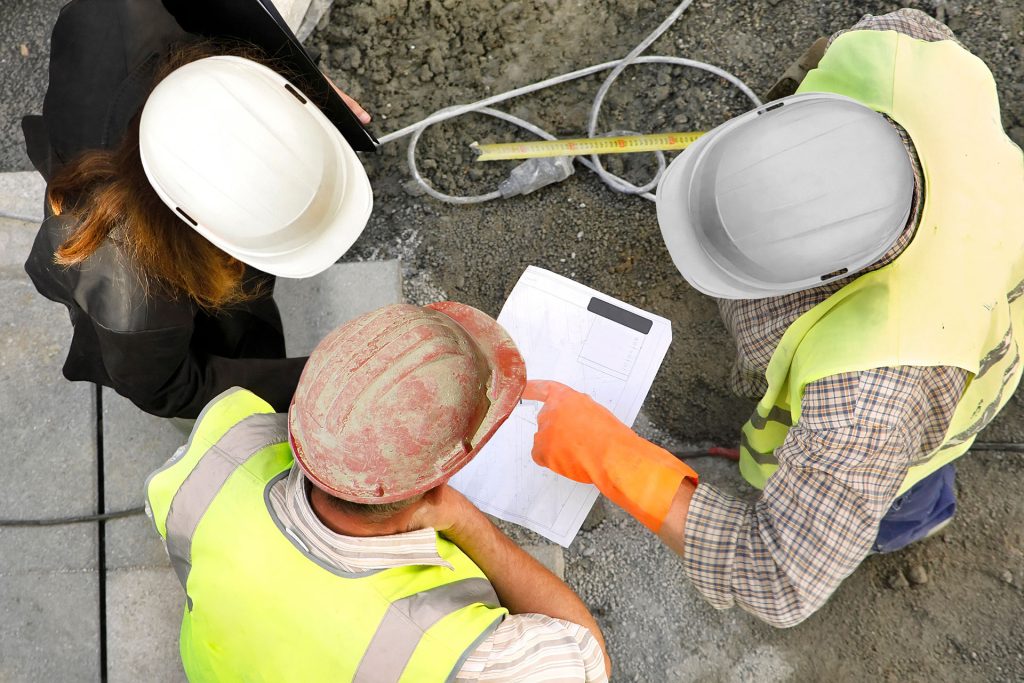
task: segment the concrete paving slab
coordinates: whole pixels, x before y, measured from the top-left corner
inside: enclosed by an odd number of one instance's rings
[[[45,183],[39,173],[33,172],[22,172],[0,173],[0,217],[12,218],[37,223],[42,221],[44,212],[43,207],[45,192]]]
[[[400,260],[335,264],[318,276],[304,280],[278,279],[275,294],[283,319],[288,353],[293,356],[307,355],[326,334],[342,323],[377,308],[402,301]]]
[[[521,548],[553,573],[560,579],[565,580],[565,563],[564,552],[561,546],[544,544],[538,544],[534,545],[525,545]]]
[[[148,517],[136,516],[106,523],[106,612],[107,673],[109,681],[184,681],[178,650],[183,591],[169,564],[163,544]],[[188,437],[171,421],[146,414],[112,390],[103,388],[104,469],[106,510],[115,510],[142,505],[146,477],[166,461]]]
[[[116,569],[107,573],[107,613],[108,679],[111,683],[145,681],[158,681],[165,683],[185,680],[179,657],[179,634],[184,597],[180,584],[171,568],[136,568],[132,569]]]
[[[100,643],[98,612],[98,579],[96,571],[52,572],[45,571],[0,576],[0,662],[0,681],[99,681]]]
[[[40,298],[23,273],[18,277],[0,277],[0,297],[7,303],[0,311],[0,431],[10,452],[19,455],[7,459],[5,476],[0,479],[0,518],[32,518],[95,513],[96,506],[96,455],[94,394],[92,385],[67,383],[60,371],[66,349],[66,331],[70,330],[63,308]],[[96,568],[96,532],[89,524],[63,527],[0,529],[0,573],[64,569]],[[6,590],[0,582],[0,592]]]
[[[0,275],[8,275],[17,279],[24,274],[24,264],[39,227],[37,223],[32,223],[14,219],[0,218]]]
[[[65,309],[38,296],[21,267],[35,231],[30,224],[4,220],[0,224],[0,297],[6,303],[0,310],[0,426],[9,454],[0,483],[0,517],[17,519],[89,514],[96,511],[96,412],[93,385],[67,382],[60,373],[71,331]],[[98,535],[95,523],[53,527],[0,529],[0,615],[0,680],[95,680],[99,678],[99,584],[97,554]]]
[[[87,514],[95,511],[96,473],[96,446],[94,389],[92,384],[69,382],[60,374],[71,330],[65,308],[41,298],[23,273],[20,278],[0,277],[0,299],[6,303],[0,310],[0,431],[4,436],[6,449],[20,457],[8,458],[5,475],[0,482],[0,512],[5,516],[41,516],[64,514]]]
[[[169,420],[148,415],[112,390],[103,388],[104,488],[106,511],[142,506],[145,478],[164,463],[188,437]],[[110,521],[106,525],[106,562],[109,570],[130,567],[169,567],[163,544],[148,518],[140,516]]]

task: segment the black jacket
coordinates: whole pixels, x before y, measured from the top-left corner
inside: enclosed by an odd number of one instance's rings
[[[271,403],[277,411],[286,411],[306,358],[286,358],[281,319],[272,295],[274,277],[251,268],[246,271],[247,285],[263,282],[262,297],[211,315],[203,312],[186,296],[173,297],[144,286],[116,245],[108,241],[82,265],[67,268],[54,264],[54,253],[74,226],[74,217],[49,215],[40,228],[25,268],[41,295],[66,305],[75,331],[63,370],[66,379],[91,381],[112,388],[145,411],[160,416],[195,417],[212,398],[234,385],[249,389]],[[23,119],[29,158],[45,179],[84,150],[116,147],[149,94],[154,69],[171,43],[189,39],[158,0],[74,0],[63,8],[52,34],[49,84],[42,115]]]

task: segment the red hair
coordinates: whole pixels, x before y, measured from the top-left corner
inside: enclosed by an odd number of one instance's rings
[[[77,228],[55,253],[55,262],[69,267],[85,262],[108,238],[114,242],[133,265],[147,286],[158,286],[171,296],[187,296],[204,309],[214,310],[259,296],[258,290],[246,291],[243,285],[245,265],[216,247],[183,222],[158,196],[146,177],[139,152],[139,118],[137,114],[119,145],[115,149],[85,151],[59,170],[49,182],[47,198],[54,215],[69,213],[78,219]],[[196,41],[173,49],[157,70],[153,85],[184,64],[214,55],[229,54],[267,63],[266,57],[253,46],[220,44],[210,41]]]

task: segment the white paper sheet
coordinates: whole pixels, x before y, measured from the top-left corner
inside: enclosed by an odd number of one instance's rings
[[[526,362],[529,378],[557,380],[590,395],[628,425],[634,422],[672,339],[670,322],[558,275],[531,265],[521,277],[497,318],[516,342]],[[449,482],[484,511],[505,520],[515,522],[567,547],[576,535],[599,493],[594,486],[579,484],[534,464],[530,454],[540,403],[524,400],[475,459]]]

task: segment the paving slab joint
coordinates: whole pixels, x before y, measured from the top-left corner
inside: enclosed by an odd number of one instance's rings
[[[35,172],[9,172],[0,174],[0,217],[35,223],[43,221],[43,206],[45,194],[45,183],[40,175]]]

